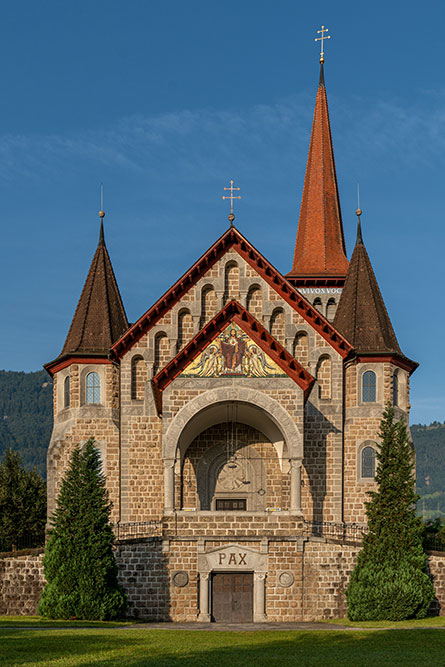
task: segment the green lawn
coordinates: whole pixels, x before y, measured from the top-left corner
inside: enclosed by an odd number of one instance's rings
[[[15,627],[46,627],[103,628],[107,628],[119,626],[123,627],[135,624],[135,621],[120,621],[114,622],[74,620],[54,620],[45,618],[38,616],[0,616],[0,628]]]
[[[354,622],[350,621],[346,618],[338,619],[332,619],[324,621],[323,622],[330,624],[354,627],[367,628],[408,628],[445,627],[445,616],[434,616],[420,619],[401,621],[368,621]]]
[[[101,665],[109,667],[126,666],[177,667],[261,667],[266,665],[287,666],[329,665],[362,666],[399,665],[434,666],[445,665],[445,633],[442,629],[330,631],[215,632],[203,631],[124,629],[72,629],[34,630],[25,627],[21,629],[6,628],[0,629],[0,664],[11,666],[76,666]]]

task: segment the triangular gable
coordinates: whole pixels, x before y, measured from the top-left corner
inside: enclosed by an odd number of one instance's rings
[[[225,253],[233,249],[288,303],[340,354],[344,358],[354,349],[348,342],[332,325],[329,321],[325,318],[255,249],[235,227],[230,227],[195,264],[142,316],[128,330],[111,348],[111,358],[119,359],[176,304]]]
[[[242,306],[233,299],[208,323],[203,328],[153,379],[153,385],[159,411],[161,412],[161,392],[176,378],[197,364],[197,359],[232,322],[244,332],[251,343],[257,345],[261,350],[274,364],[273,368],[279,368],[283,375],[287,375],[298,384],[304,393],[305,401],[308,396],[314,382],[314,377],[299,364],[285,348]],[[254,349],[250,352],[255,354]]]
[[[253,339],[232,319],[222,331],[216,335],[177,377],[207,378],[212,377],[287,377],[286,372],[277,365],[269,355],[265,353]]]

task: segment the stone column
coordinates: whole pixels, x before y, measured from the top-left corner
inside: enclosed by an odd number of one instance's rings
[[[175,504],[174,491],[174,475],[175,459],[164,459],[164,513],[170,513],[174,511]]]
[[[204,573],[200,573],[199,578],[200,578],[199,589],[199,605],[200,607],[197,621],[202,622],[210,622],[209,603],[209,573],[208,572]]]
[[[253,622],[257,623],[260,622],[266,622],[267,618],[265,612],[265,584],[266,574],[263,572],[255,572],[254,575],[253,607]]]
[[[290,459],[290,511],[295,512],[301,513],[301,459]]]

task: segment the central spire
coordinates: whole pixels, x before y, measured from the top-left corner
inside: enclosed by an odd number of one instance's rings
[[[292,270],[287,275],[297,287],[309,284],[329,284],[342,285],[348,268],[340,206],[325,85],[324,77],[323,58],[321,58],[319,83],[316,99],[303,192]]]

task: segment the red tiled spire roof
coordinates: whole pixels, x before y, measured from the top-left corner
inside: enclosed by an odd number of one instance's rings
[[[363,243],[359,212],[358,213],[358,227],[356,243],[333,324],[353,346],[357,355],[385,355],[390,354],[403,357],[402,353],[385,306],[369,257]],[[416,363],[410,362],[416,367]]]
[[[77,356],[107,356],[111,346],[128,328],[128,322],[108,252],[105,244],[102,219],[101,222],[99,242],[88,273],[73,319],[62,351],[56,361],[58,362],[62,359],[72,355]],[[55,362],[51,362],[44,367],[49,370]]]
[[[309,277],[321,277],[344,278],[348,269],[337,182],[323,69],[323,64],[321,64],[320,77],[315,106],[303,192],[292,270],[287,275],[292,278]]]

